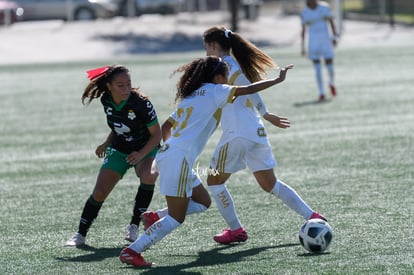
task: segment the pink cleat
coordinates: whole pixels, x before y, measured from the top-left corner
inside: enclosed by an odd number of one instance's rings
[[[148,262],[147,263],[143,257],[142,257],[140,253],[138,253],[127,247],[122,250],[120,256],[119,255],[119,260],[123,263],[130,265],[142,267],[149,267],[154,265],[154,263]]]
[[[330,85],[330,89],[331,93],[332,96],[336,96],[337,94],[336,89],[334,85]]]
[[[143,222],[144,228],[144,230],[146,230],[153,224],[160,219],[158,213],[154,211],[150,211],[142,213],[140,217],[142,222]]]
[[[318,101],[321,102],[325,101],[325,95],[320,95]]]
[[[215,235],[213,239],[217,242],[221,244],[229,244],[233,242],[245,242],[248,238],[248,237],[247,233],[243,227],[240,228],[236,230],[231,230],[228,228],[222,230],[222,233]]]
[[[327,220],[324,216],[317,212],[313,212],[309,219],[309,220],[312,219],[321,219],[327,222]]]

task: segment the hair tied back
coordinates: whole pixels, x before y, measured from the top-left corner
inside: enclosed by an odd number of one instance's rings
[[[91,80],[92,80],[104,74],[108,71],[109,67],[110,66],[104,66],[106,67],[102,67],[93,69],[87,71],[87,77]]]
[[[225,29],[224,33],[226,38],[230,38],[230,34],[232,34],[232,31],[228,29]]]

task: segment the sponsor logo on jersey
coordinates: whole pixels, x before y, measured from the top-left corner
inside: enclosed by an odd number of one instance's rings
[[[119,135],[126,135],[126,133],[130,133],[131,131],[131,129],[126,125],[122,123],[118,123],[116,122],[112,124],[114,125],[114,131]]]
[[[156,118],[156,114],[155,110],[150,102],[145,103],[147,104],[148,113],[147,113],[151,120],[154,120]]]
[[[154,120],[156,117],[156,113],[154,109],[152,109],[149,113],[148,111],[148,115],[149,115],[151,120]]]
[[[122,137],[126,142],[130,142],[134,140],[134,137],[128,133],[132,132],[131,131],[131,129],[126,125],[122,123],[114,122],[113,125],[113,130],[118,136],[122,136]]]
[[[257,129],[257,133],[259,137],[266,137],[266,133],[265,128],[261,127]]]

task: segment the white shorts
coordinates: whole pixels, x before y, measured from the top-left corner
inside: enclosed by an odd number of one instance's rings
[[[333,59],[334,57],[334,53],[332,41],[324,39],[315,39],[311,41],[310,42],[308,48],[308,58],[312,60],[319,60],[320,58],[327,59]]]
[[[271,169],[275,167],[277,163],[273,155],[271,147],[267,144],[263,144],[251,141],[240,137],[241,138],[236,138],[225,144],[216,148],[212,159],[210,165],[214,172],[223,173],[234,173],[247,167],[253,172]]]
[[[188,163],[182,151],[180,150],[169,148],[168,150],[161,152],[159,151],[156,157],[155,162],[156,168],[159,172],[160,186],[160,191],[161,195],[184,198],[191,198],[193,188],[201,184],[202,182],[200,178],[192,167],[192,163]]]

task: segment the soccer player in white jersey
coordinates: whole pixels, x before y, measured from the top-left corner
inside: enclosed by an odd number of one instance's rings
[[[166,197],[168,211],[166,215],[147,228],[144,234],[129,246],[121,251],[119,258],[121,262],[136,266],[150,266],[154,263],[145,261],[140,253],[156,243],[184,222],[186,214],[201,212],[205,211],[210,205],[211,201],[208,193],[197,174],[192,169],[195,162],[219,122],[212,119],[218,110],[238,96],[257,92],[284,81],[288,69],[294,66],[290,65],[281,70],[278,77],[254,83],[247,86],[227,86],[228,68],[221,58],[210,56],[209,57],[197,59],[179,68],[174,72],[184,72],[177,84],[176,102],[179,102],[176,110],[162,126],[162,132],[164,143],[156,157],[156,164],[160,177],[160,193]]]
[[[232,174],[248,167],[263,190],[279,198],[289,207],[295,211],[305,219],[316,218],[325,218],[317,212],[313,211],[302,199],[293,188],[276,178],[273,168],[277,165],[263,124],[257,111],[267,120],[277,127],[284,128],[289,127],[289,122],[286,118],[280,117],[268,112],[259,95],[254,94],[239,97],[231,104],[225,105],[222,110],[221,128],[223,132],[210,164],[216,173],[208,176],[207,182],[211,193],[217,204],[218,209],[227,223],[227,228],[223,229],[221,233],[214,236],[214,240],[219,243],[226,244],[234,242],[243,242],[247,240],[248,236],[237,215],[233,200],[225,183]],[[275,67],[271,58],[249,41],[237,33],[229,30],[222,26],[214,26],[204,32],[204,44],[207,55],[215,55],[223,58],[230,68],[229,77],[229,85],[246,85],[261,79],[261,74],[265,74],[267,68]]]
[[[333,61],[334,57],[334,46],[336,46],[338,36],[335,27],[331,10],[327,3],[316,0],[306,0],[306,7],[300,15],[302,24],[301,39],[301,51],[303,56],[306,56],[305,43],[306,31],[308,28],[308,49],[307,56],[312,61],[314,66],[319,93],[319,101],[325,101],[325,95],[322,72],[321,59],[324,59],[329,78],[329,87],[332,96],[336,96],[337,93],[334,81],[334,65]],[[329,31],[328,23],[331,28],[331,34]]]

